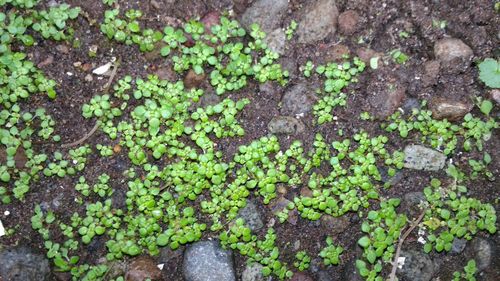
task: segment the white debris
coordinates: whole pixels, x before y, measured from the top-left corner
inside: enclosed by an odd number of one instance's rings
[[[73,74],[74,73],[70,72],[65,73],[69,76],[73,76]]]
[[[107,72],[108,72],[112,65],[112,63],[110,62],[107,63],[93,70],[93,73],[97,75],[103,75]]]
[[[419,236],[417,241],[422,244],[425,244],[426,242],[426,240],[421,236]]]
[[[5,234],[5,230],[3,226],[1,219],[0,222],[0,237],[4,236]]]
[[[161,270],[163,270],[164,266],[164,263],[160,263],[162,264],[158,264],[157,267]]]
[[[6,210],[4,213],[4,216],[9,216],[10,215],[10,211]]]
[[[397,261],[398,267],[399,269],[403,269],[402,268],[405,263],[406,257],[399,257]]]

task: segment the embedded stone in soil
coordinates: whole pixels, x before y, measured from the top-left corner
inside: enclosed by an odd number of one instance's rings
[[[221,248],[218,241],[203,241],[194,243],[188,247],[184,254],[183,269],[184,277],[186,281],[236,281],[233,265],[232,252],[224,250]]]
[[[445,164],[446,159],[445,155],[439,152],[429,148],[419,145],[410,145],[405,147],[404,152],[405,156],[404,165],[405,168],[418,170],[431,171],[437,171],[443,168]]]

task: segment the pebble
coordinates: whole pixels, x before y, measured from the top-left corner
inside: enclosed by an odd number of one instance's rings
[[[92,82],[93,80],[93,76],[91,74],[87,74],[84,79],[86,82]]]
[[[285,33],[282,28],[278,28],[268,34],[264,40],[268,46],[270,50],[281,55],[284,53],[285,49],[286,37]]]
[[[233,252],[224,250],[221,248],[218,241],[202,241],[191,244],[187,249],[184,254],[183,269],[183,273],[185,281],[235,281],[236,279],[233,266],[232,253]]]
[[[432,112],[433,118],[438,119],[446,119],[450,121],[460,120],[472,109],[473,105],[464,103],[465,102],[451,100],[443,98],[436,98],[431,101],[429,106]]]
[[[44,281],[51,280],[50,275],[50,268],[49,263],[44,254],[40,254],[25,246],[18,246],[20,247],[7,248],[0,251],[0,280],[33,281],[31,280]]]
[[[288,116],[277,116],[272,119],[268,125],[268,129],[270,133],[275,134],[279,134],[292,135],[294,134],[303,132],[305,128],[305,126],[301,121],[296,119],[296,118]]]
[[[348,10],[340,14],[338,20],[339,28],[339,32],[343,34],[344,35],[351,35],[357,31],[360,17],[358,13],[356,11],[352,10]]]
[[[494,89],[490,91],[490,95],[491,99],[493,99],[496,103],[500,105],[500,90],[498,89]]]
[[[403,102],[406,97],[406,88],[402,85],[396,82],[392,83],[390,78],[388,81],[374,81],[368,86],[369,90],[368,92],[372,93],[368,98],[368,102],[371,107],[370,110],[373,116],[379,119],[384,119],[392,114],[401,106]]]
[[[277,28],[282,24],[282,20],[288,8],[289,2],[288,0],[257,0],[248,8],[246,10],[242,16],[240,22],[248,31],[253,23],[258,23],[261,29],[267,33],[271,32]]]
[[[300,17],[301,19],[298,24],[297,33],[299,43],[307,44],[322,40],[331,34],[335,34],[337,27],[339,12],[336,5],[335,0],[318,0],[304,10],[304,15]]]
[[[368,48],[363,47],[356,50],[356,54],[363,62],[368,63],[370,62],[371,58],[378,57],[382,57],[383,55],[383,53],[377,52],[373,50]]]
[[[37,67],[40,68],[47,66],[53,63],[54,61],[54,57],[51,55],[49,55],[46,59],[38,64]]]
[[[246,206],[240,210],[238,214],[238,217],[243,218],[250,229],[254,232],[255,232],[261,229],[264,225],[262,221],[260,213],[257,209],[256,205],[251,201],[247,199]]]
[[[314,279],[308,275],[302,272],[295,272],[290,281],[314,281]]]
[[[252,264],[248,264],[242,274],[242,281],[264,281],[265,279],[262,273],[262,270],[263,266],[258,263],[254,263]]]
[[[197,74],[193,71],[195,70],[190,69],[187,73],[183,81],[184,81],[184,85],[186,88],[187,89],[196,88],[198,87],[205,81],[206,75],[205,73],[199,74]]]
[[[458,238],[455,237],[452,243],[452,247],[450,251],[451,254],[456,255],[462,253],[466,246],[467,242],[467,240]]]
[[[152,259],[148,257],[143,256],[133,259],[128,267],[128,269],[124,279],[127,281],[141,281],[149,279],[153,280],[157,280],[161,279],[161,270],[157,267],[157,263]]]
[[[281,101],[282,105],[280,112],[283,115],[294,116],[298,115],[302,115],[310,112],[315,102],[315,98],[312,91],[305,83],[301,83],[294,86],[287,91],[284,95]]]
[[[473,52],[471,48],[459,39],[453,38],[445,38],[436,42],[434,46],[434,53],[436,58],[441,61],[441,70],[445,72],[452,73],[456,73],[464,70],[468,68],[473,57]]]
[[[64,54],[68,54],[69,52],[69,47],[65,45],[57,45],[56,48],[57,51]]]
[[[204,24],[205,32],[210,32],[212,26],[220,24],[220,13],[216,11],[214,11],[207,13],[201,20],[201,22]]]
[[[438,81],[440,69],[440,62],[436,60],[431,60],[433,61],[429,61],[424,64],[424,73],[422,77],[422,82],[424,87],[433,86],[431,85],[436,85]]]
[[[414,250],[410,250],[408,251],[402,251],[400,256],[405,258],[404,264],[400,270],[398,267],[398,272],[405,277],[405,280],[420,281],[427,281],[431,280],[436,268],[433,262],[428,255]]]
[[[405,157],[404,162],[404,167],[410,169],[429,171],[437,171],[442,169],[445,165],[446,160],[446,156],[439,152],[429,148],[419,145],[407,145],[404,150]]]
[[[175,72],[169,67],[165,66],[162,66],[157,69],[154,74],[161,80],[173,81],[177,80],[177,76]]]
[[[468,248],[467,252],[467,256],[469,256],[469,259],[475,259],[478,271],[482,271],[489,267],[496,252],[491,248],[493,248],[491,244],[488,240],[480,238],[475,238],[472,242]]]
[[[328,228],[332,234],[337,235],[345,231],[350,225],[350,221],[348,217],[349,216],[334,217],[330,215],[322,215],[320,220],[322,224]]]

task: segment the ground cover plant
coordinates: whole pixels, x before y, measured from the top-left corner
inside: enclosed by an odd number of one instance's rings
[[[395,274],[407,276],[397,270],[402,248],[408,247],[437,260],[454,251],[457,241],[471,244],[481,237],[497,241],[498,176],[498,105],[494,95],[498,84],[498,60],[485,53],[471,68],[476,86],[491,94],[468,96],[474,105],[458,117],[438,117],[432,98],[417,98],[409,109],[400,104],[383,117],[379,108],[362,107],[372,100],[361,95],[366,91],[397,93],[399,81],[382,79],[385,91],[368,82],[392,69],[404,69],[416,61],[406,44],[384,48],[385,54],[371,54],[368,59],[346,52],[333,58],[311,54],[294,59],[295,72],[267,34],[265,25],[241,23],[231,11],[221,9],[206,16],[195,15],[176,21],[171,18],[152,22],[150,9],[120,1],[98,1],[93,12],[76,2],[47,4],[42,1],[0,0],[0,178],[1,224],[0,251],[25,243],[35,245],[50,262],[51,278],[62,280],[129,280],[131,269],[116,270],[122,264],[146,256],[163,260],[166,251],[180,255],[196,242],[212,239],[236,255],[238,281],[247,266],[256,265],[261,276],[284,281],[307,274],[325,274],[338,281],[351,278],[347,265],[363,280],[395,280]],[[305,81],[314,85],[300,93],[305,98],[297,103],[311,102],[310,112],[289,117],[308,124],[305,133],[268,132],[258,117],[270,122],[287,103],[279,100],[267,107],[275,98],[266,96],[266,87],[278,93]],[[433,150],[444,158],[441,168],[413,172],[405,145],[418,144]],[[56,47],[57,52],[78,52],[70,68],[59,73],[49,69],[55,58],[39,62],[40,49]],[[442,273],[451,280],[476,280],[479,262],[471,259],[464,265],[458,257],[458,265]],[[288,53],[302,38],[300,18],[290,20],[280,28]],[[142,279],[183,280],[179,258],[174,256],[160,276]],[[253,203],[266,220],[258,230],[242,213]],[[397,40],[411,40],[415,34],[408,28],[397,33]],[[419,201],[409,207],[408,190],[420,192]],[[75,76],[85,76],[85,91],[79,91]],[[442,19],[433,32],[440,33],[448,27]],[[361,36],[348,39],[361,46],[368,39]],[[169,70],[167,77],[156,71],[159,65]],[[86,67],[84,61],[100,62]]]

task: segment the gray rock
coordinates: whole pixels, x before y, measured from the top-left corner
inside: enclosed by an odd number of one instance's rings
[[[405,100],[401,107],[405,113],[410,113],[414,110],[412,109],[420,109],[421,107],[420,101],[418,99],[414,98],[409,98]]]
[[[475,260],[478,271],[482,271],[489,267],[492,261],[493,256],[494,252],[491,243],[487,240],[480,238],[475,238],[472,242],[467,251],[469,257]]]
[[[197,242],[188,247],[184,254],[183,269],[183,273],[185,281],[235,281],[236,279],[233,266],[232,253],[231,251],[227,251],[222,249],[217,241],[200,241],[202,242]]]
[[[353,258],[347,263],[342,274],[343,276],[344,277],[340,280],[359,281],[363,281],[364,279],[360,276],[355,264],[356,260],[356,258]]]
[[[432,85],[436,85],[438,81],[440,69],[440,62],[436,60],[432,60],[434,61],[429,61],[424,64],[424,73],[422,78],[422,82],[425,87],[431,86]]]
[[[262,273],[262,270],[263,266],[258,263],[254,263],[246,266],[246,267],[242,274],[242,281],[264,281],[265,279]]]
[[[408,213],[409,217],[418,217],[418,216],[422,211],[422,210],[419,206],[422,202],[426,202],[426,200],[425,195],[421,192],[409,192],[404,195],[403,200],[403,207],[400,209],[406,210]]]
[[[335,0],[320,0],[306,8],[302,17],[298,24],[297,32],[298,38],[298,42],[306,44],[308,43],[312,43],[325,38],[330,34],[334,34],[336,32],[339,13],[336,5]]]
[[[34,252],[30,249],[23,246],[2,250],[0,253],[0,280],[6,280],[27,281],[38,280],[42,281],[46,280],[50,280],[50,270],[49,263],[45,256]]]
[[[298,133],[303,132],[305,128],[304,124],[300,121],[293,117],[287,116],[277,116],[272,119],[268,125],[268,129],[271,133],[276,134],[285,134],[290,135]]]
[[[292,116],[304,114],[310,112],[315,102],[315,96],[312,94],[313,92],[306,84],[302,83],[294,86],[287,91],[284,95],[282,99],[282,107],[280,111],[281,115],[287,115]]]
[[[334,280],[331,273],[327,271],[323,270],[317,273],[317,281],[334,281]]]
[[[257,0],[246,10],[242,16],[240,21],[245,28],[249,29],[252,23],[256,23],[260,25],[261,29],[267,33],[271,32],[280,26],[284,15],[288,7],[288,0]]]
[[[256,231],[260,230],[264,225],[262,221],[261,216],[254,203],[248,200],[247,199],[246,206],[240,210],[238,214],[238,217],[243,218],[250,229],[255,232]]]
[[[467,240],[458,238],[455,237],[453,241],[452,246],[450,253],[456,255],[462,253],[465,248],[466,244],[467,244]]]
[[[494,89],[490,91],[490,95],[491,99],[493,99],[496,103],[500,105],[500,90],[498,89]]]
[[[264,41],[268,46],[270,50],[281,55],[284,53],[285,49],[286,37],[285,33],[282,28],[278,28],[268,34],[264,40]]]
[[[436,42],[434,46],[434,53],[437,59],[443,62],[450,62],[458,58],[459,59],[469,61],[472,59],[473,53],[472,49],[462,41],[460,39],[452,38],[445,38]]]
[[[345,231],[350,225],[350,221],[348,217],[347,216],[335,217],[334,217],[330,215],[322,215],[320,220],[322,224],[326,226],[330,230],[332,234],[339,234]]]
[[[449,73],[456,73],[464,70],[468,68],[473,56],[473,52],[471,48],[459,39],[453,38],[447,38],[439,40],[435,43],[434,48],[434,53],[436,58],[441,61],[441,71]]]
[[[452,121],[461,120],[472,108],[472,104],[468,104],[463,102],[445,99],[443,98],[437,98],[430,101],[430,110],[431,108],[433,118],[438,119],[446,119]]]
[[[428,257],[430,256],[417,251],[411,250],[409,251],[402,251],[400,256],[406,258],[402,269],[398,269],[399,274],[405,277],[405,280],[420,281],[429,281],[434,274],[435,268],[433,261]]]
[[[404,152],[405,154],[404,167],[410,169],[429,171],[437,171],[443,168],[445,164],[446,159],[445,155],[439,152],[429,148],[419,145],[409,145],[405,147]]]

